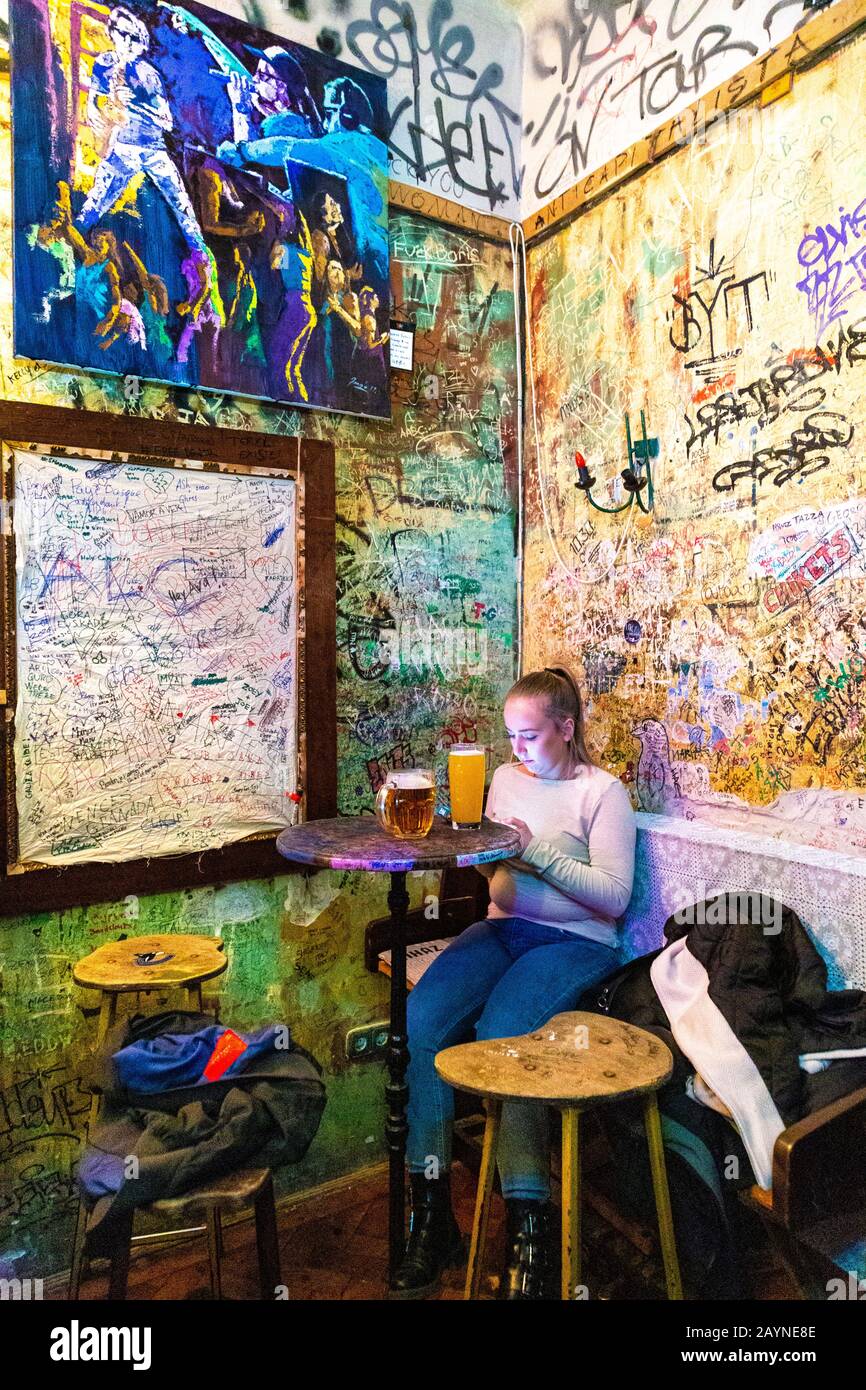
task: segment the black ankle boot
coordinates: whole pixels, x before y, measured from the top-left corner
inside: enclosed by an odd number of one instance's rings
[[[550,1203],[515,1199],[506,1199],[506,1266],[501,1288],[501,1298],[511,1301],[541,1300],[549,1297],[550,1268]]]
[[[442,1269],[461,1262],[465,1255],[463,1241],[451,1208],[449,1175],[445,1174],[436,1179],[428,1179],[422,1174],[410,1174],[412,1204],[409,1241],[404,1257],[396,1273],[390,1292],[392,1297],[403,1298],[422,1297],[436,1289]]]

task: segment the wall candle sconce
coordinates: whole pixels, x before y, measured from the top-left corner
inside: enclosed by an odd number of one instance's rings
[[[641,409],[641,437],[632,442],[629,415],[624,414],[627,450],[627,466],[620,474],[629,499],[618,507],[606,507],[596,502],[590,494],[596,480],[590,473],[583,455],[576,451],[574,456],[579,476],[575,486],[585,492],[590,505],[601,512],[616,514],[631,507],[635,500],[643,513],[650,514],[654,505],[654,491],[650,460],[658,458],[660,450],[659,438],[646,436],[645,412]],[[646,489],[646,504],[640,494]]]

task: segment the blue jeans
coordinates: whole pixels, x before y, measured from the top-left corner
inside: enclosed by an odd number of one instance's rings
[[[409,1087],[407,1160],[410,1172],[445,1172],[450,1166],[454,1092],[435,1072],[434,1057],[443,1048],[475,1038],[482,1040],[530,1033],[559,1012],[572,1010],[585,990],[614,970],[621,962],[616,950],[568,932],[515,917],[479,921],[464,931],[430,966],[408,998],[408,1037],[411,1059],[407,1075]],[[509,1198],[545,1200],[549,1197],[549,1156],[547,1107],[514,1102],[504,1104],[497,1156],[503,1194]]]

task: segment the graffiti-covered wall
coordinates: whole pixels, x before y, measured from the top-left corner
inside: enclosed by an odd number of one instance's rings
[[[519,0],[508,0],[519,12],[525,35],[522,150],[524,171],[522,211],[527,216],[666,121],[809,22],[816,10],[827,7],[774,0],[621,0],[544,0],[525,9]]]
[[[863,158],[866,41],[859,39],[795,80],[792,95],[763,109],[752,105],[700,140],[665,159],[531,250],[529,287],[541,449],[530,475],[526,593],[526,666],[542,665],[564,650],[580,664],[589,697],[590,742],[603,763],[624,777],[643,810],[700,818],[833,848],[866,847],[866,736],[862,694],[866,663],[866,495],[862,467],[866,357],[866,165]],[[660,453],[653,462],[654,510],[603,514],[576,485],[575,450],[585,458],[597,505],[613,509],[628,500],[620,474],[626,467],[625,414],[636,438],[642,412]]]
[[[378,782],[390,766],[432,765],[442,774],[451,741],[478,738],[498,759],[505,751],[500,714],[502,696],[513,678],[515,485],[513,459],[516,396],[512,272],[509,250],[403,214],[391,215],[392,294],[397,315],[417,321],[414,371],[394,376],[394,417],[391,424],[296,412],[256,401],[46,367],[12,357],[8,74],[0,74],[0,286],[0,395],[14,399],[136,415],[286,434],[308,433],[335,442],[337,474],[339,806],[346,815],[370,812]],[[303,1187],[360,1168],[382,1156],[384,1108],[382,1067],[347,1063],[344,1048],[349,1027],[388,1016],[386,981],[362,965],[365,923],[385,912],[386,883],[377,876],[322,874],[163,895],[0,922],[0,1261],[19,1274],[45,1276],[66,1266],[74,1202],[71,1173],[80,1151],[88,1103],[81,1072],[94,1029],[93,998],[72,986],[73,961],[118,935],[178,930],[221,933],[231,962],[220,984],[223,1020],[245,1029],[281,1018],[326,1067],[329,1101],[321,1129],[304,1163],[281,1174],[282,1189]],[[414,904],[436,885],[430,878],[409,881]]]

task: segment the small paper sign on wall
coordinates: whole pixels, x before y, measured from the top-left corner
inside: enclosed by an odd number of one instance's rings
[[[414,339],[415,326],[411,323],[400,322],[392,320],[390,331],[390,365],[392,369],[399,370],[411,371],[413,367]]]

